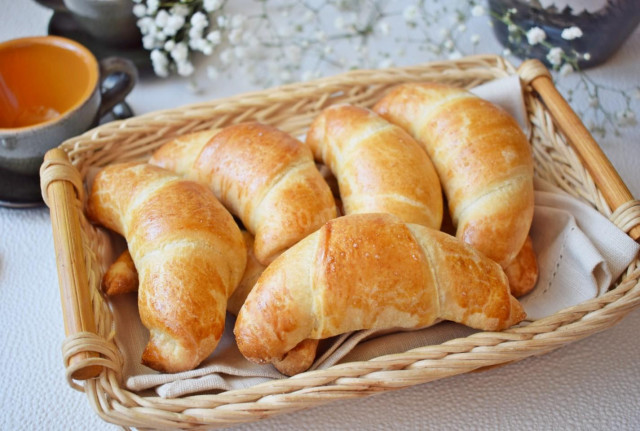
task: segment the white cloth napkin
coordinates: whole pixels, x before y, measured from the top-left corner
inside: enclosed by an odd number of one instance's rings
[[[589,205],[540,180],[535,181],[535,210],[531,233],[540,271],[537,287],[521,300],[529,320],[535,320],[604,293],[638,254],[640,246]],[[116,325],[116,340],[124,353],[126,386],[131,390],[139,391],[151,389],[162,397],[170,398],[201,392],[246,388],[261,382],[284,377],[270,365],[256,365],[243,358],[236,346],[232,331],[235,320],[229,314],[224,335],[216,351],[195,370],[174,374],[160,374],[138,363],[148,336],[138,317],[135,295],[126,295],[112,301]],[[338,336],[320,343],[317,358],[311,369],[323,369],[341,362],[367,360],[381,355],[402,352],[413,348],[441,343],[451,339],[466,336],[476,331],[461,325],[449,322],[442,322],[432,327],[414,331],[389,332],[379,331],[359,331]],[[514,76],[473,89],[475,93],[504,107],[518,120],[524,130],[528,128],[519,80]]]

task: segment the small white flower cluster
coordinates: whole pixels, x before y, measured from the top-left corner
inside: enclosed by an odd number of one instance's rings
[[[512,20],[512,15],[518,12],[514,9],[509,9],[501,19],[510,34],[509,39],[515,41],[520,39],[520,35],[524,35],[529,46],[543,46],[546,50],[546,59],[553,68],[558,71],[561,76],[565,76],[573,72],[577,66],[578,59],[590,60],[591,57],[589,53],[580,54],[574,51],[571,53],[566,53],[564,49],[553,45],[547,41],[547,35],[544,29],[538,26],[534,26],[526,30],[515,24]],[[562,30],[561,35],[562,38],[569,41],[583,37],[583,32],[578,26],[572,26]],[[512,54],[510,50],[506,50],[503,55],[507,56]]]
[[[156,75],[163,77],[169,76],[172,70],[182,76],[191,76],[195,69],[190,57],[191,51],[197,51],[207,55],[213,54],[215,48],[221,44],[223,38],[219,28],[208,30],[211,26],[210,17],[221,12],[224,5],[223,0],[181,0],[160,3],[160,0],[134,0],[133,14],[138,18],[137,24],[141,32],[143,47],[151,52],[150,57],[153,69]]]
[[[572,87],[564,93],[570,95],[571,91],[587,94],[587,112],[576,109],[588,122],[594,117],[592,131],[596,132],[637,123],[633,108],[640,99],[640,86],[635,95],[619,92],[627,107],[619,112],[607,111],[600,103],[597,85],[582,72],[563,78],[578,69],[578,60],[590,60],[590,53],[578,53],[570,48],[571,42],[556,47],[541,25],[524,28],[513,22],[519,11],[511,7],[500,18],[485,9],[485,2],[480,0],[405,0],[396,3],[382,0],[247,0],[241,4],[243,14],[231,13],[232,8],[241,9],[237,3],[222,0],[133,0],[144,47],[149,51],[154,71],[158,76],[167,77],[174,73],[188,77],[191,88],[195,88],[193,54],[206,56],[206,74],[213,81],[223,74],[246,77],[249,84],[264,87],[301,80],[306,81],[325,75],[358,68],[387,68],[401,62],[405,56],[413,63],[447,58],[454,60],[477,51],[482,35],[489,31],[486,16],[490,14],[506,26],[512,50],[505,47],[501,55],[509,58],[521,48],[543,54],[561,79],[556,82],[560,89],[565,82]],[[568,42],[583,38],[583,30],[572,24],[561,31],[561,39]]]
[[[309,80],[331,72],[357,68],[387,68],[405,55],[405,47],[416,46],[434,59],[441,58],[458,59],[467,51],[475,52],[475,47],[480,44],[480,32],[466,35],[468,22],[474,18],[487,16],[487,12],[479,0],[456,0],[460,7],[453,7],[450,1],[434,0],[426,4],[422,1],[408,0],[402,6],[381,0],[313,0],[302,2],[294,0],[250,0],[251,5],[242,5],[247,15],[234,15],[229,12],[235,5],[225,0],[133,0],[135,14],[156,75],[166,77],[174,73],[190,77],[194,72],[192,54],[197,53],[208,57],[206,68],[207,75],[213,80],[233,68],[248,73],[249,82],[263,86],[275,85],[302,79]],[[393,39],[401,46],[381,49],[378,42]],[[425,33],[424,29],[430,27],[437,28],[432,34]]]

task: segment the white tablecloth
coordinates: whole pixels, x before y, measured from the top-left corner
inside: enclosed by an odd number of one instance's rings
[[[535,357],[487,372],[459,376],[363,399],[339,402],[238,427],[242,429],[275,429],[282,430],[313,429],[573,429],[636,429],[640,423],[640,343],[636,340],[640,329],[640,312],[634,311],[614,328],[541,357]],[[49,215],[46,208],[22,210],[0,208],[0,406],[0,430],[67,429],[113,430],[118,428],[101,420],[92,410],[85,396],[66,386],[60,346],[64,336]],[[182,80],[143,80],[127,99],[137,114],[233,94],[249,89],[241,83],[233,81],[197,95],[188,92]],[[30,1],[5,1],[1,5],[0,41],[22,36],[45,34],[51,12]],[[635,196],[640,196],[640,176],[637,171],[640,158],[639,125],[619,138],[611,134],[600,140],[602,147]],[[594,71],[594,76],[617,85],[638,86],[637,72],[640,66],[640,31],[636,31],[623,48],[606,64]],[[488,34],[480,48],[499,53],[499,47]]]

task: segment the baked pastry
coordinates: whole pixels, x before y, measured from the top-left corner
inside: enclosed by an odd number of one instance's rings
[[[337,181],[345,214],[366,213],[393,213],[408,223],[415,223],[438,229],[442,221],[443,207],[442,191],[438,177],[431,162],[418,143],[404,130],[390,123],[368,109],[340,103],[326,108],[313,121],[307,134],[306,143],[312,150],[315,158],[329,167]]]
[[[107,270],[102,280],[103,290],[106,295],[110,296],[138,291],[138,275],[132,258],[128,250],[125,250]],[[237,315],[246,297],[265,268],[255,257],[253,250],[253,237],[246,231],[242,231],[242,233],[247,251],[246,265],[242,278],[227,301],[227,311],[231,312],[233,315]]]
[[[163,146],[153,154],[149,163],[160,166],[207,184],[226,207],[241,220],[245,228],[255,236],[254,250],[256,258],[263,264],[267,264],[283,251],[323,225],[329,219],[336,217],[336,205],[330,190],[315,165],[310,150],[302,143],[288,134],[273,127],[254,122],[234,125],[221,129],[187,134]]]
[[[138,275],[129,251],[125,250],[109,268],[103,278],[103,289],[108,296],[133,292],[138,289]],[[248,232],[242,231],[247,250],[247,262],[243,276],[233,293],[227,301],[227,311],[236,316],[240,309],[265,267],[255,257],[253,250],[253,238]],[[290,376],[307,370],[315,360],[318,340],[307,339],[291,350],[280,360],[273,363],[276,369],[283,374]]]
[[[432,83],[413,83],[396,86],[372,108],[384,118],[408,131],[424,148],[433,162],[446,195],[452,220],[456,229],[456,236],[506,268],[513,262],[525,243],[532,221],[534,204],[532,152],[526,137],[515,120],[501,108],[462,89]],[[529,292],[535,285],[515,286],[519,282],[535,280],[536,275],[510,280],[515,292]],[[529,266],[529,270],[537,271],[537,265]]]
[[[242,307],[235,324],[234,332],[239,349],[246,358],[257,363],[272,363],[281,359],[303,340],[327,338],[342,333],[361,329],[418,328],[429,326],[442,319],[454,321],[479,329],[492,331],[505,329],[523,320],[525,314],[520,304],[510,293],[506,276],[498,264],[456,238],[436,230],[415,224],[406,224],[392,214],[354,214],[335,219],[285,252],[264,271]]]
[[[214,350],[222,334],[225,322],[227,300],[239,282],[245,269],[246,251],[242,235],[233,218],[205,185],[183,179],[164,169],[146,164],[122,163],[108,166],[98,173],[93,183],[86,211],[90,219],[124,236],[139,276],[138,306],[142,323],[150,330],[150,338],[142,356],[142,363],[156,370],[166,372],[177,372],[194,368]]]

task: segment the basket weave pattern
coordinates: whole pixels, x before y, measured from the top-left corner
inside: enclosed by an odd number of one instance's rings
[[[124,388],[122,380],[123,359],[114,340],[113,317],[100,291],[100,281],[104,265],[101,260],[108,248],[106,234],[90,225],[83,213],[85,194],[83,184],[90,168],[130,160],[146,160],[154,149],[181,134],[253,120],[273,125],[296,136],[302,135],[314,117],[324,108],[332,104],[344,102],[370,107],[393,85],[403,82],[436,81],[466,88],[470,88],[494,79],[519,73],[524,85],[536,174],[589,203],[626,232],[640,223],[640,202],[631,201],[612,212],[595,183],[541,101],[528,84],[538,75],[547,71],[526,63],[518,70],[498,56],[477,56],[460,60],[378,71],[355,71],[342,75],[145,115],[107,124],[63,143],[61,147],[69,156],[70,164],[45,163],[41,171],[43,192],[46,200],[49,183],[62,179],[72,183],[76,192],[74,204],[80,215],[84,256],[97,333],[81,333],[69,337],[62,348],[66,359],[81,351],[97,352],[100,356],[66,367],[70,386],[85,392],[95,410],[103,419],[116,424],[141,428],[205,429],[261,419],[277,414],[306,408],[334,400],[353,398],[414,385],[542,354],[610,327],[640,304],[640,262],[637,258],[606,294],[525,326],[499,332],[480,332],[467,337],[365,361],[336,365],[328,369],[308,372],[286,379],[261,384],[247,389],[169,399],[135,393]],[[79,384],[71,377],[77,369],[98,364],[105,369],[98,377]]]

